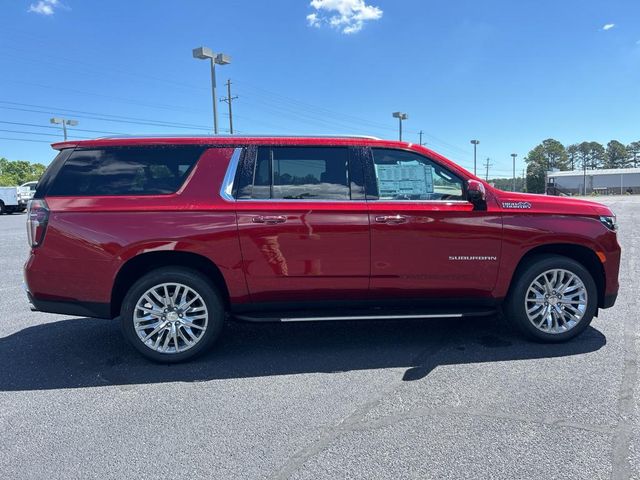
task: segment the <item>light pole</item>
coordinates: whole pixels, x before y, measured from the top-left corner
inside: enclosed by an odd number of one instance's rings
[[[195,58],[204,60],[209,59],[211,63],[211,74],[212,96],[213,107],[214,127],[214,134],[218,134],[218,124],[217,105],[216,88],[215,65],[226,65],[231,63],[231,57],[222,53],[217,54],[207,47],[200,47],[192,50],[194,59]]]
[[[402,121],[408,119],[408,115],[406,113],[398,112],[393,112],[392,115],[394,118],[398,118],[399,120],[399,140],[402,141]]]
[[[480,143],[479,140],[474,139],[469,142],[474,145],[474,175],[477,175],[477,166],[476,161],[477,149],[477,145]]]
[[[511,156],[513,160],[513,180],[512,191],[516,192],[516,175],[515,164],[517,155],[516,153],[512,153]]]
[[[70,126],[77,126],[79,122],[75,120],[66,119],[62,118],[55,117],[50,119],[50,123],[55,124],[61,124],[63,129],[63,134],[65,142],[67,139],[67,125]]]

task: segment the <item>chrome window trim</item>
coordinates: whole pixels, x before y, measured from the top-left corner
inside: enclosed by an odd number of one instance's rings
[[[235,202],[236,200],[233,196],[233,189],[238,166],[243,149],[242,147],[236,147],[228,165],[226,173],[221,186],[220,193],[221,198],[229,202]]]
[[[364,203],[382,203],[390,205],[414,204],[418,203],[430,205],[461,204],[470,204],[471,202],[464,200],[418,200],[412,201],[408,200],[396,201],[379,200],[371,199],[339,200],[317,199],[235,199],[236,202],[280,202],[317,203],[321,202],[336,203],[348,203],[350,204],[359,202]]]
[[[330,203],[353,204],[358,202],[365,203],[381,203],[391,205],[413,204],[420,203],[429,205],[432,204],[438,205],[449,204],[466,204],[471,203],[465,200],[398,200],[376,199],[335,200],[325,199],[236,199],[233,195],[233,189],[238,167],[242,153],[244,147],[236,147],[228,165],[220,190],[220,195],[223,200],[230,202],[257,202],[261,203],[266,202],[301,203],[315,203],[319,202],[326,203]]]

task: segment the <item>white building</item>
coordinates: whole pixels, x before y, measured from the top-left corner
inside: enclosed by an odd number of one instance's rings
[[[560,171],[548,172],[548,182],[547,192],[551,194],[566,194],[573,195],[585,193],[585,182],[586,184],[586,194],[589,195],[593,193],[606,195],[631,193],[636,194],[640,194],[640,168],[622,168],[618,169],[611,169]]]

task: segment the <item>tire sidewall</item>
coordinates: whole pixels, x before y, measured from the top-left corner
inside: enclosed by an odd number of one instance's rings
[[[535,340],[546,342],[563,342],[575,337],[584,331],[590,324],[597,311],[598,295],[596,284],[588,270],[575,260],[557,255],[535,257],[521,270],[509,296],[507,312],[509,319],[522,333]],[[546,271],[552,269],[563,269],[571,272],[578,276],[585,286],[588,298],[586,311],[578,324],[567,332],[556,334],[546,333],[535,327],[528,318],[525,305],[525,298],[527,291],[533,280]]]
[[[125,337],[133,347],[146,357],[154,361],[164,363],[174,363],[193,358],[206,350],[219,335],[224,324],[224,308],[222,300],[212,283],[199,273],[188,269],[167,267],[150,272],[142,277],[130,288],[123,301],[121,311],[121,327]],[[175,354],[168,354],[155,351],[146,346],[138,336],[134,328],[133,317],[135,306],[142,295],[155,285],[173,282],[187,285],[199,294],[205,302],[209,316],[206,330],[203,337],[197,344],[188,350]]]

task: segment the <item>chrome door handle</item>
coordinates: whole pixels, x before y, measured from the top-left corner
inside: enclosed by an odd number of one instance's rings
[[[406,223],[407,221],[407,217],[402,215],[395,215],[391,216],[376,216],[374,220],[378,223],[395,224]]]
[[[252,222],[255,223],[273,224],[277,224],[286,222],[286,217],[282,215],[275,215],[271,216],[257,216],[252,218]]]

